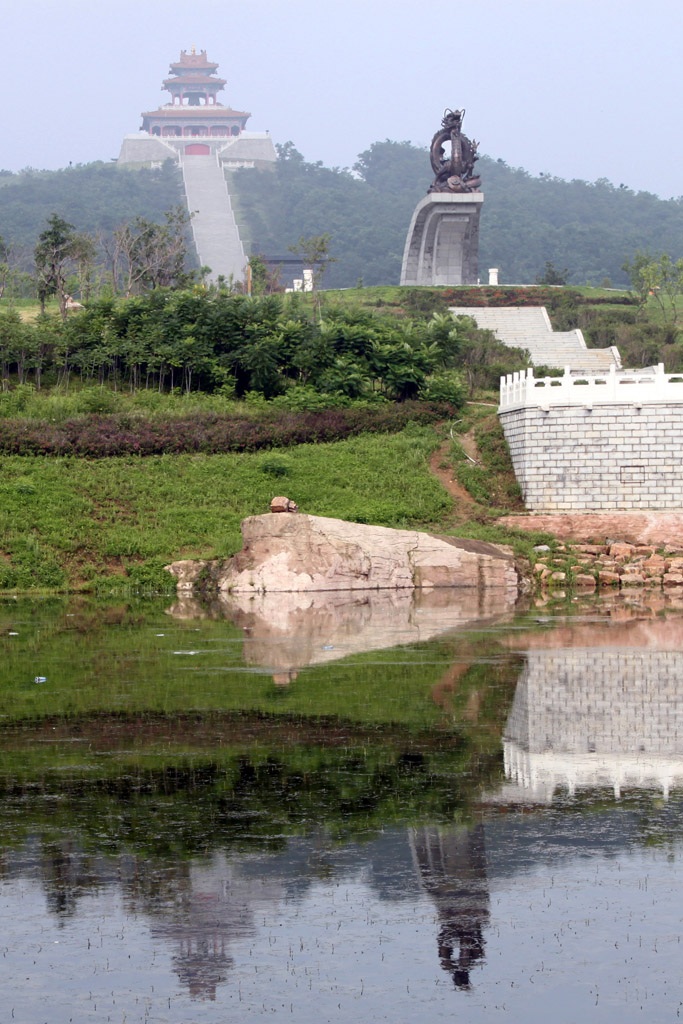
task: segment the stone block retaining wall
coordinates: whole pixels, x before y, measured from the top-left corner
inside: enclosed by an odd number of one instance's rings
[[[515,471],[528,510],[549,512],[639,510],[670,510],[683,508],[683,385],[657,368],[650,381],[614,372],[605,376],[605,386],[600,391],[601,380],[592,379],[580,387],[576,378],[536,381],[532,375],[502,382],[499,413]],[[622,380],[633,387],[620,389]]]

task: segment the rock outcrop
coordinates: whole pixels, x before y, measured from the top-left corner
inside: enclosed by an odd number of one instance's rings
[[[244,593],[355,590],[452,587],[502,590],[515,596],[518,589],[518,577],[509,548],[484,542],[360,524],[303,514],[279,513],[249,517],[242,522],[243,550],[228,560],[199,561],[191,560],[178,561],[166,567],[176,578],[179,594],[195,590]]]

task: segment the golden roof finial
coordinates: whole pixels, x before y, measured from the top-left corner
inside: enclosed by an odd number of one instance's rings
[[[192,45],[191,49],[191,53],[192,55],[196,55],[196,52],[195,45]]]

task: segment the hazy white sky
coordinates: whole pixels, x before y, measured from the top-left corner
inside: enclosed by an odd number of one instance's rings
[[[206,49],[228,83],[220,100],[252,114],[248,129],[269,130],[275,142],[293,141],[308,160],[321,160],[329,166],[351,166],[359,152],[385,137],[427,145],[446,107],[466,107],[465,132],[480,141],[481,151],[532,172],[592,180],[602,177],[667,197],[683,195],[683,133],[681,129],[681,56],[683,5],[680,0],[462,0],[228,0],[53,0],[5,1],[3,17],[3,119],[0,167],[16,170],[27,166],[50,168],[118,156],[122,135],[140,127],[140,113],[167,101],[160,84],[182,48]]]

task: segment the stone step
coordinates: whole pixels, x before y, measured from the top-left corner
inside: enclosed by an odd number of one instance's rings
[[[204,156],[184,156],[182,165],[188,211],[192,214],[192,230],[200,264],[212,268],[208,279],[215,281],[219,275],[241,281],[244,277],[246,258],[233,213],[224,173],[215,156],[211,154]]]
[[[474,319],[480,329],[491,330],[504,345],[526,349],[533,364],[557,368],[568,366],[573,369],[584,370],[607,370],[611,365],[621,366],[612,349],[587,349],[581,330],[554,332],[545,307],[527,307],[523,308],[507,307],[451,307],[450,312],[455,316],[465,315]]]

